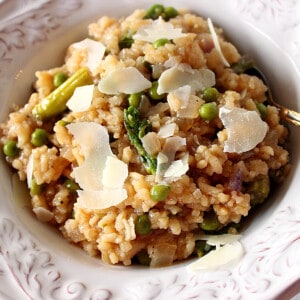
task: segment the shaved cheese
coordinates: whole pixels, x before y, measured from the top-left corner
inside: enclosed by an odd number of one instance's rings
[[[87,61],[85,65],[93,72],[95,71],[97,66],[98,66],[104,55],[106,48],[103,44],[94,40],[87,38],[80,42],[74,43],[72,46],[75,48],[83,49],[87,50],[88,54],[88,58]]]
[[[268,130],[268,124],[262,120],[259,114],[255,111],[251,111],[241,108],[235,107],[231,109],[225,107],[221,107],[219,111],[219,116],[222,122],[228,133],[228,137],[224,145],[224,151],[227,152],[243,153],[252,149],[259,143],[262,142],[265,137]]]
[[[127,198],[127,190],[123,186],[128,174],[128,166],[124,162],[120,160],[112,153],[109,142],[109,137],[107,129],[102,125],[92,122],[78,122],[67,125],[68,130],[73,134],[75,140],[80,146],[85,159],[81,165],[73,169],[73,175],[76,181],[83,190],[78,190],[78,196],[77,203],[80,207],[88,209],[103,209],[120,203]]]
[[[201,270],[214,269],[220,267],[225,266],[241,258],[244,253],[243,247],[242,246],[240,242],[237,241],[230,244],[227,244],[221,247],[218,247],[194,262],[194,263],[188,265],[188,269],[193,271],[197,270]]]
[[[222,234],[220,235],[201,235],[199,238],[199,239],[204,240],[206,240],[208,245],[214,246],[218,246],[232,243],[240,239],[241,235],[235,234]]]
[[[125,68],[120,68],[116,69],[100,80],[98,87],[99,91],[105,94],[118,94],[120,93],[131,94],[140,92],[151,87],[151,82],[142,75],[139,70],[134,67],[129,67]]]
[[[88,190],[78,191],[77,205],[82,208],[89,209],[104,209],[108,208],[112,206],[115,206],[123,202],[127,197],[127,193],[126,189],[122,188],[118,188],[114,189],[104,188],[105,189],[95,191],[93,190]]]
[[[186,67],[186,64],[183,69],[181,63],[177,67],[173,67],[163,72],[160,77],[158,81],[158,86],[157,90],[158,94],[162,94],[171,92],[181,87],[189,85],[191,88],[191,92],[199,91],[201,89],[215,85],[215,76],[214,72],[208,69],[193,69],[190,67]]]
[[[168,169],[165,171],[164,176],[166,178],[172,178],[171,181],[175,181],[187,172],[189,168],[188,159],[189,159],[189,155],[187,152],[183,157],[182,159],[173,161],[170,165]]]
[[[31,184],[33,176],[33,170],[34,166],[33,161],[34,163],[33,159],[33,155],[32,153],[29,157],[26,169],[27,179],[27,185],[29,189],[31,186]]]
[[[186,34],[182,33],[182,29],[180,28],[174,28],[173,24],[166,22],[160,17],[159,19],[153,21],[148,25],[143,26],[138,30],[136,34],[133,35],[133,39],[152,43],[158,40],[163,38],[171,40],[182,37],[186,37]]]
[[[124,162],[113,156],[108,156],[106,160],[105,165],[103,172],[102,179],[102,183],[105,188],[118,188],[122,187],[128,175],[128,166]]]
[[[99,152],[95,151],[90,154],[84,161],[80,166],[73,168],[73,175],[76,181],[82,189],[87,190],[98,190],[102,188],[102,175],[106,160],[104,155],[99,155]]]
[[[175,155],[177,151],[181,148],[186,145],[186,139],[178,136],[176,136],[167,138],[162,150],[157,157],[156,181],[161,181],[165,180],[170,181],[174,181],[181,176],[187,172],[188,168],[188,158],[184,157],[180,160],[178,162],[174,162]],[[182,169],[181,171],[177,168],[181,167]]]
[[[161,138],[167,138],[173,136],[175,132],[178,128],[177,124],[175,123],[168,123],[170,124],[166,124],[161,127],[160,128],[157,134],[158,137]]]
[[[93,122],[77,122],[66,125],[67,128],[74,137],[75,140],[80,146],[86,159],[91,152],[98,152],[102,156],[107,157],[105,156],[113,155],[109,143],[109,135],[105,127]]]
[[[151,155],[155,155],[161,150],[161,146],[157,133],[153,132],[150,132],[141,138],[142,144],[147,153]]]
[[[73,94],[66,104],[69,109],[74,112],[80,112],[88,110],[92,102],[94,90],[94,85],[92,84],[93,85],[89,85],[81,86],[76,88]]]
[[[230,67],[230,65],[229,63],[224,56],[222,51],[220,45],[217,34],[216,33],[214,26],[211,19],[209,17],[207,20],[208,27],[211,34],[214,45],[219,54],[221,59],[223,63],[226,67]]]

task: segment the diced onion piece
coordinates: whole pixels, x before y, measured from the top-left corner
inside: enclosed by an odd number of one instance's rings
[[[157,90],[158,94],[162,94],[171,92],[181,87],[189,85],[191,88],[191,92],[200,91],[198,90],[215,85],[215,76],[214,72],[208,69],[193,69],[189,67],[184,66],[184,68],[181,67],[182,64],[180,64],[176,67],[173,67],[163,72],[160,77],[158,81],[158,86]]]
[[[208,27],[211,34],[214,45],[219,54],[221,59],[223,63],[226,67],[230,67],[230,65],[229,63],[224,56],[222,51],[220,45],[217,34],[215,30],[214,26],[211,19],[209,17],[207,20]]]
[[[173,91],[168,94],[167,100],[170,106],[171,110],[175,111],[176,112],[180,109],[186,108],[188,105],[189,100],[191,93],[191,86],[187,85],[180,87],[177,89]]]
[[[169,104],[165,102],[160,102],[152,107],[150,103],[150,105],[149,107],[142,107],[143,103],[143,98],[149,99],[145,97],[142,97],[140,108],[141,114],[145,114],[145,117],[147,117],[158,114],[164,113],[164,112],[169,110]],[[143,108],[143,110],[141,109]]]
[[[149,256],[151,258],[150,267],[161,267],[171,265],[173,262],[177,247],[173,244],[162,242],[164,243],[159,243],[154,246],[150,251]]]
[[[123,185],[128,175],[128,166],[124,162],[113,156],[108,156],[106,160],[105,165],[102,176],[102,183],[105,188],[121,188]]]
[[[160,16],[160,18],[151,22],[151,24],[143,26],[137,31],[137,33],[133,35],[133,39],[136,40],[148,42],[152,43],[158,40],[163,38],[171,40],[178,38],[184,37],[187,35],[183,33],[181,28],[174,28],[174,27],[171,23],[165,22]]]
[[[200,98],[194,95],[191,95],[189,99],[187,107],[180,109],[177,113],[177,117],[189,119],[194,119],[198,117],[199,117],[199,109],[201,105],[204,102]]]
[[[268,128],[267,123],[262,120],[259,114],[255,111],[250,111],[243,108],[234,107],[230,109],[225,107],[221,107],[219,111],[219,116],[222,122],[228,133],[228,137],[224,145],[224,151],[227,152],[243,153],[252,149],[265,138]]]
[[[34,164],[33,155],[32,153],[29,157],[27,164],[26,170],[27,180],[27,185],[29,189],[31,186],[32,179],[33,177],[33,172]]]
[[[89,85],[81,86],[76,88],[73,94],[66,104],[69,109],[74,112],[80,112],[88,110],[92,102],[94,90],[94,85],[92,84],[93,85]]]
[[[139,70],[134,67],[128,67],[126,68],[119,68],[109,73],[103,78],[99,81],[98,87],[99,91],[105,94],[118,94],[120,93],[131,94],[140,92],[151,87],[151,82],[142,75]]]
[[[127,197],[127,193],[126,189],[122,188],[113,189],[105,188],[102,190],[93,191],[88,190],[78,191],[77,205],[82,208],[89,209],[105,209],[119,204],[124,201]]]
[[[33,212],[34,212],[38,220],[42,222],[48,222],[52,220],[54,216],[54,214],[50,211],[47,209],[43,207],[35,207],[34,209],[33,207]]]
[[[86,65],[93,73],[102,59],[104,55],[106,48],[103,44],[94,40],[87,38],[79,42],[75,43],[72,45],[74,48],[85,49],[88,51],[88,59],[86,63]]]
[[[180,64],[180,60],[179,58],[175,56],[172,56],[168,58],[169,59],[165,61],[163,65],[164,67],[170,69],[168,68],[176,67]]]
[[[157,133],[153,132],[150,132],[141,138],[142,144],[144,148],[149,155],[154,155],[158,153],[161,150],[161,146]]]
[[[207,254],[202,257],[189,265],[188,264],[188,269],[193,271],[200,270],[204,270],[213,269],[227,265],[241,258],[244,253],[243,247],[242,246],[240,242],[237,241],[230,244],[227,244],[221,247],[217,247],[216,249],[211,251]]]
[[[173,136],[178,127],[176,123],[168,123],[170,124],[166,124],[161,127],[160,128],[157,134],[158,137],[161,138],[167,138]]]

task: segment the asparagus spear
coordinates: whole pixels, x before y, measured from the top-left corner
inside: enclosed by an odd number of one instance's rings
[[[90,76],[88,68],[84,67],[76,72],[51,93],[46,97],[39,103],[34,107],[32,112],[34,116],[38,119],[46,119],[57,115],[63,112],[66,108],[66,104],[68,100],[72,95],[75,89],[80,86],[86,85],[92,83],[92,79]]]
[[[139,115],[139,111],[136,107],[130,106],[124,110],[124,121],[125,127],[127,131],[128,137],[132,145],[135,147],[139,154],[145,167],[147,172],[151,174],[155,174],[156,170],[157,162],[156,158],[149,155],[143,147],[141,139],[147,132],[151,131],[151,123],[146,119],[140,120]]]

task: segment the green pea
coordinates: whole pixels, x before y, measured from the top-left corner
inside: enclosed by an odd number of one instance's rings
[[[164,10],[164,19],[167,21],[172,18],[174,18],[178,15],[178,11],[173,7],[165,7]]]
[[[250,57],[246,56],[242,56],[239,61],[235,63],[231,64],[230,68],[237,74],[241,74],[247,72],[245,71],[251,70],[254,66],[253,61]]]
[[[48,142],[48,134],[46,130],[39,128],[38,128],[34,130],[31,135],[31,144],[37,147],[44,145]]]
[[[125,35],[121,38],[121,39],[118,44],[120,49],[129,48],[131,47],[134,42],[134,40],[131,36]]]
[[[60,72],[56,74],[55,74],[53,78],[53,83],[55,87],[59,87],[68,77],[65,73],[61,72]]]
[[[30,193],[33,197],[33,195],[37,195],[41,194],[43,189],[44,185],[40,185],[36,183],[36,179],[34,178],[32,178],[30,188]]]
[[[152,19],[154,20],[159,18],[164,13],[164,9],[165,9],[163,5],[159,4],[153,4],[146,12],[145,19]]]
[[[17,142],[13,140],[9,140],[4,144],[3,149],[3,151],[6,156],[11,158],[16,157],[19,153],[20,150],[17,145]]]
[[[56,125],[60,126],[64,126],[63,127],[71,123],[71,122],[66,121],[61,119],[62,120],[57,121],[56,124]]]
[[[204,104],[200,106],[199,111],[199,116],[203,119],[209,121],[213,120],[218,114],[218,108],[215,102],[211,102],[207,103],[204,103]]]
[[[171,189],[171,187],[167,185],[155,185],[151,188],[150,192],[150,196],[152,200],[157,201],[161,201],[165,200],[169,193]]]
[[[149,96],[154,100],[160,100],[164,98],[165,96],[165,94],[158,94],[157,90],[158,88],[158,82],[156,81],[155,80],[152,84],[151,88],[149,90]]]
[[[221,224],[218,219],[217,215],[213,212],[209,212],[205,214],[202,223],[200,224],[200,228],[206,231],[213,231],[218,230],[221,226]]]
[[[249,184],[247,191],[248,194],[250,194],[250,202],[251,206],[254,206],[263,203],[268,196],[270,191],[270,181],[269,176],[265,175],[260,175],[253,181]]]
[[[201,93],[201,95],[202,99],[206,102],[212,102],[217,100],[219,96],[219,94],[218,90],[214,87],[208,87],[204,89],[203,89]]]
[[[74,180],[70,179],[66,179],[64,183],[65,186],[72,192],[74,192],[80,188],[79,186]]]
[[[156,49],[163,46],[168,43],[172,43],[171,42],[169,39],[165,38],[160,38],[162,39],[159,39],[153,42],[153,47]]]
[[[146,235],[150,233],[151,231],[151,223],[149,218],[147,214],[143,214],[143,215],[138,216],[135,222],[135,229],[136,233],[142,235]]]
[[[133,93],[135,94],[130,94],[128,98],[128,102],[129,106],[134,106],[132,107],[138,108],[141,100],[142,93]]]
[[[195,242],[195,251],[198,257],[202,257],[203,256],[209,252],[211,250],[212,246],[211,246],[204,240],[199,240]]]
[[[267,107],[262,103],[256,103],[256,106],[260,114],[262,119],[265,120],[267,116]]]
[[[141,265],[145,265],[146,266],[150,265],[150,262],[151,260],[146,250],[142,250],[136,254],[136,257],[138,261]]]

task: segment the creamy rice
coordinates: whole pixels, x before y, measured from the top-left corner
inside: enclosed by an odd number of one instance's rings
[[[136,33],[143,27],[159,21],[145,18],[146,10],[136,10],[131,15],[120,20],[104,16],[88,26],[88,36],[106,47],[102,60],[95,64],[89,75],[94,85],[92,102],[86,110],[77,112],[67,109],[49,118],[39,118],[33,112],[35,107],[55,89],[53,79],[57,73],[63,72],[69,77],[87,64],[90,53],[87,48],[70,45],[62,66],[48,70],[36,72],[35,90],[24,107],[18,107],[1,126],[1,144],[5,146],[8,141],[15,141],[18,150],[16,155],[6,155],[6,160],[18,174],[21,180],[27,180],[32,198],[32,207],[38,218],[58,227],[66,239],[82,248],[93,256],[98,256],[107,263],[129,265],[137,261],[154,267],[168,265],[196,254],[197,250],[195,236],[203,233],[236,232],[237,225],[247,216],[252,208],[267,198],[270,189],[284,177],[289,165],[289,154],[285,147],[288,131],[281,121],[277,109],[267,103],[266,87],[260,79],[245,72],[236,73],[232,66],[240,61],[241,55],[235,46],[226,39],[222,29],[215,27],[221,52],[216,48],[206,19],[186,11],[180,11],[168,20],[159,20],[181,30],[181,34],[156,48],[152,42],[134,39]],[[181,100],[172,91],[163,94],[161,100],[151,99],[149,88],[143,89],[139,106],[140,118],[150,121],[154,139],[158,142],[156,151],[152,156],[156,162],[157,157],[170,137],[157,137],[158,132],[165,124],[175,124],[175,129],[170,136],[182,138],[185,142],[176,152],[172,162],[176,160],[184,165],[184,156],[188,159],[187,170],[162,178],[146,170],[139,153],[128,136],[128,131],[124,124],[124,110],[129,107],[128,94],[116,91],[113,95],[98,90],[98,84],[116,70],[133,67],[151,83],[160,79],[164,71],[180,66],[190,74],[196,70],[211,70],[215,78],[214,86],[219,92],[214,100],[219,111],[223,106],[232,111],[238,108],[257,113],[268,129],[263,139],[250,149],[238,152],[224,150],[224,146],[232,134],[218,114],[209,121],[199,115],[198,110],[208,101],[203,98],[203,89],[192,91],[188,96],[189,103],[183,113]],[[107,127],[113,156],[127,165],[128,174],[121,188],[127,193],[125,199],[101,209],[77,203],[79,196],[77,189],[83,190],[74,173],[74,168],[82,165],[86,159],[82,146],[70,131],[68,126],[77,122],[96,123]],[[42,128],[48,133],[47,142],[37,146],[31,143],[32,134],[36,128]],[[151,188],[159,184],[169,187],[166,198],[156,201],[151,195]],[[150,225],[149,231],[141,233],[137,229],[137,219],[144,215]],[[201,225],[207,221],[208,216],[216,218],[217,227],[210,230]],[[126,35],[133,38],[128,45],[121,50],[120,42]],[[179,109],[170,109],[170,103],[175,104],[179,101]],[[32,163],[32,178],[27,178]],[[122,79],[126,85],[130,78]],[[33,180],[37,190],[32,190]],[[195,109],[188,110],[193,104]],[[265,109],[263,114],[259,108]]]

